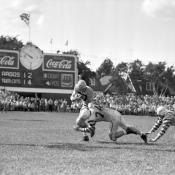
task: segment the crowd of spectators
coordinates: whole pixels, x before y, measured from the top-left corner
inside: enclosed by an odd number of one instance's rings
[[[50,99],[34,97],[24,97],[19,95],[19,94],[3,89],[1,89],[0,92],[0,108],[1,112],[14,111],[33,111],[37,112],[41,111],[46,112],[65,112],[70,111],[70,108],[68,104],[66,99],[56,99],[54,100],[50,98]]]
[[[105,95],[100,94],[102,95],[97,95],[95,98],[98,103],[102,106],[111,108],[116,110],[120,112],[121,114],[126,115],[140,115],[155,116],[156,114],[156,110],[158,106],[164,106],[170,110],[175,111],[175,97],[171,96],[172,97],[166,96],[162,96],[158,97],[154,95],[136,95],[132,94],[122,95],[116,95],[110,96],[109,94]]]
[[[175,97],[171,96],[171,97],[167,96],[157,97],[153,95],[136,95],[132,94],[124,95],[119,95],[99,94],[95,96],[94,95],[94,99],[98,105],[116,110],[120,112],[121,114],[126,115],[144,115],[155,116],[157,107],[161,105],[164,106],[173,111],[175,111]],[[79,109],[80,111],[82,105],[82,101],[76,102],[77,101],[73,102],[69,105],[66,99],[51,99],[32,97],[25,97],[21,96],[16,93],[4,89],[0,89],[0,109],[2,112],[13,111],[33,111],[37,112],[41,111],[48,112],[79,112]]]

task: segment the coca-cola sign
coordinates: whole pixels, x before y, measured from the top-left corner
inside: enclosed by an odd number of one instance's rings
[[[7,68],[18,69],[19,67],[19,55],[17,51],[16,51],[0,50],[0,68]]]
[[[44,55],[43,70],[48,71],[46,70],[50,71],[54,70],[55,71],[73,71],[71,72],[75,71],[75,62],[76,58],[74,56],[70,55],[62,55],[54,54],[56,55],[52,54],[46,54]]]

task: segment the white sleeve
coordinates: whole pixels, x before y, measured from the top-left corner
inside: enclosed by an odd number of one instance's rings
[[[70,97],[70,98],[72,102],[75,98],[75,97],[76,92],[75,89]]]

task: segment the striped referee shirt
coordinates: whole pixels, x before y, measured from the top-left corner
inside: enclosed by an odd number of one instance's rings
[[[154,132],[162,125],[162,127],[158,134],[157,135],[157,139],[158,139],[163,136],[171,125],[175,125],[175,116],[173,112],[169,112],[167,113],[166,113],[164,117],[158,117],[157,121],[156,122],[152,128],[151,131],[151,133]]]

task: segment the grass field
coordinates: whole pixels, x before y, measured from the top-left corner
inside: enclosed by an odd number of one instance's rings
[[[155,144],[151,144],[145,145],[138,135],[128,135],[118,139],[116,143],[109,140],[108,133],[108,123],[98,123],[96,129],[96,135],[88,142],[81,141],[82,137],[82,133],[73,131],[72,127],[78,114],[70,113],[19,112],[0,113],[0,174],[7,175],[23,175],[50,175],[69,174],[82,175],[86,174],[91,175],[95,174],[106,175],[120,174],[125,175],[142,175],[146,174],[151,175],[162,174],[166,175],[175,174],[175,142],[174,138],[175,128],[171,127],[164,136]],[[156,119],[155,117],[137,116],[123,116],[129,124],[133,125],[145,132],[151,128]]]

